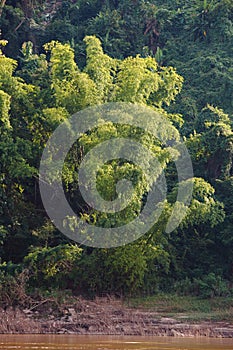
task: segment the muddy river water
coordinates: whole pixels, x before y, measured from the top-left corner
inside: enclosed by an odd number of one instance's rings
[[[122,337],[88,336],[62,335],[0,335],[0,349],[3,350],[78,350],[108,350],[112,349],[117,350],[147,350],[151,349],[168,350],[233,350],[233,339],[194,338],[153,337]]]

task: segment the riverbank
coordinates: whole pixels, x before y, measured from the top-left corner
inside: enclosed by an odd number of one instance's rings
[[[0,334],[72,334],[95,335],[133,335],[143,336],[148,335],[159,336],[188,337],[203,336],[210,337],[233,338],[233,322],[229,321],[204,320],[194,321],[182,313],[178,312],[171,316],[169,312],[166,318],[163,310],[156,311],[151,308],[139,307],[136,308],[128,303],[128,306],[120,300],[109,298],[97,298],[93,301],[78,298],[71,304],[57,305],[53,303],[44,301],[33,306],[34,307],[24,309],[14,308],[0,309]]]

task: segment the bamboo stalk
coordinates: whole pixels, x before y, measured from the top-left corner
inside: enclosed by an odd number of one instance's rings
[[[6,0],[1,0],[0,3],[0,18],[1,16],[3,11],[4,5],[5,7]]]

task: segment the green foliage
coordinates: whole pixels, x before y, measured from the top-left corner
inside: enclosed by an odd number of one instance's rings
[[[45,288],[70,288],[73,292],[93,295],[107,292],[123,294],[153,293],[161,289],[171,289],[174,284],[178,292],[198,295],[204,297],[227,295],[229,288],[228,281],[232,281],[233,246],[232,231],[232,174],[232,129],[233,91],[232,68],[233,6],[231,0],[155,1],[127,1],[61,1],[53,12],[50,3],[43,1],[9,1],[0,10],[0,24],[5,40],[0,40],[0,133],[0,250],[2,261],[8,262],[1,265],[1,303],[14,305],[17,299],[28,302],[24,292],[27,285],[34,289],[38,284]],[[146,180],[141,169],[133,163],[116,159],[99,169],[97,180],[98,191],[106,201],[117,197],[116,184],[125,177],[134,184],[133,202],[119,214],[111,215],[96,212],[86,206],[79,192],[76,172],[84,156],[93,147],[106,140],[121,137],[128,137],[141,143],[157,157],[168,178],[168,194],[161,217],[147,235],[132,244],[110,250],[83,248],[68,244],[66,239],[49,223],[40,201],[37,176],[41,154],[49,137],[57,126],[72,114],[89,106],[120,101],[146,105],[162,114],[179,128],[191,155],[195,172],[193,197],[185,218],[178,229],[169,235],[164,232],[177,195],[177,182],[174,165],[168,152],[158,140],[136,128],[108,123],[83,135],[68,154],[63,171],[63,182],[70,204],[78,203],[76,212],[90,223],[97,223],[105,227],[123,224],[132,220],[142,210],[150,184]],[[20,275],[23,265],[33,272],[31,276]],[[22,264],[17,272],[10,268],[11,262]],[[185,194],[187,182],[179,184]],[[148,160],[145,154],[143,165],[146,169]]]
[[[75,275],[79,278],[76,282],[77,289],[82,291],[86,294],[92,295],[104,293],[115,293],[121,295],[134,293],[139,291],[139,289],[143,284],[143,280],[147,266],[147,258],[143,253],[143,248],[136,244],[118,248],[111,250],[96,250],[89,254],[85,255],[78,265]]]
[[[194,185],[192,199],[190,206],[189,206],[187,214],[181,226],[187,227],[194,226],[198,226],[202,224],[207,224],[212,227],[216,226],[219,222],[223,222],[225,217],[224,212],[224,208],[223,204],[219,202],[214,198],[214,194],[215,190],[211,185],[202,179],[196,178],[194,180]]]
[[[89,296],[100,295],[104,293],[113,293],[119,295],[134,295],[139,293],[144,290],[147,283],[148,290],[155,290],[158,286],[158,280],[152,279],[149,284],[147,282],[152,266],[160,266],[161,270],[166,271],[169,265],[169,260],[168,256],[161,246],[155,246],[142,239],[129,245],[112,249],[103,249],[87,250],[76,264],[71,274],[73,281],[72,288],[74,292],[83,294]]]
[[[194,132],[186,142],[192,156],[194,167],[199,166],[198,175],[204,175],[209,181],[217,178],[221,179],[225,179],[229,177],[231,173],[232,163],[232,154],[233,150],[232,145],[232,133],[231,122],[229,116],[219,109],[208,104],[207,107],[203,109],[196,121],[195,126],[199,133]]]
[[[0,90],[0,115],[1,127],[1,131],[4,132],[4,129],[9,129],[10,127],[9,115],[10,103],[10,96],[6,93],[4,91]]]
[[[209,274],[205,276],[201,279],[194,280],[194,282],[199,290],[199,295],[204,298],[207,298],[217,296],[225,296],[229,295],[229,289],[227,283],[222,278],[222,277],[213,273],[209,273]]]
[[[213,187],[203,179],[198,178],[194,178],[193,197],[186,216],[176,231],[173,232],[169,241],[171,245],[170,247],[171,257],[171,274],[174,279],[178,278],[184,280],[188,275],[188,277],[201,279],[203,275],[214,270],[216,272],[223,273],[222,268],[218,264],[218,257],[220,248],[219,243],[218,227],[220,227],[224,221],[225,215],[223,203],[219,202],[215,197],[215,191]],[[171,193],[170,201],[173,201],[176,196],[176,190]],[[206,259],[207,252],[209,252],[208,262]],[[187,275],[184,271],[188,272]]]
[[[84,39],[86,44],[87,60],[86,66],[82,73],[79,69],[74,59],[74,50],[67,44],[62,44],[57,42],[53,42],[45,45],[45,49],[51,53],[50,63],[51,67],[51,86],[54,91],[57,105],[65,107],[71,114],[90,105],[112,101],[120,101],[144,104],[160,107],[164,104],[169,105],[180,91],[182,87],[183,80],[172,67],[162,67],[159,69],[155,59],[151,57],[144,58],[139,56],[133,57],[129,57],[121,61],[114,59],[103,53],[100,40],[93,36],[89,36]]]
[[[56,104],[59,106],[65,107],[69,113],[73,113],[90,105],[94,104],[98,101],[96,87],[94,83],[86,73],[80,72],[74,60],[74,52],[68,44],[63,45],[57,42],[52,42],[49,44],[45,45],[45,49],[52,52],[50,61],[51,67],[51,78],[52,84],[51,86],[55,94]]]
[[[107,55],[103,53],[103,50],[100,41],[95,37],[91,36],[87,36],[84,40],[87,46],[86,53],[86,57],[87,61],[85,69],[86,72],[89,76],[95,83],[98,92],[99,98],[101,102],[106,102],[108,99],[110,94],[110,90],[112,87],[114,76],[114,69],[116,65],[116,61],[115,61]]]
[[[82,250],[75,245],[64,244],[66,245],[59,245],[55,247],[51,248],[52,247],[38,248],[28,254],[24,259],[24,263],[31,272],[32,275],[31,280],[34,285],[41,285],[53,288],[54,287],[66,288],[69,282],[69,277],[70,273],[76,264],[81,254]]]
[[[203,298],[208,298],[219,297],[223,296],[226,297],[232,295],[227,281],[223,279],[220,275],[216,275],[216,274],[212,272],[207,275],[204,275],[200,278],[195,278],[192,280],[186,277],[187,278],[176,283],[174,287],[176,292],[180,295],[190,295],[197,296]]]

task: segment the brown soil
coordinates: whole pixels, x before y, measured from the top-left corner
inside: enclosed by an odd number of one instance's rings
[[[216,337],[233,338],[233,324],[222,322],[202,322],[198,324],[185,323],[172,318],[161,317],[158,313],[128,308],[120,301],[110,298],[98,298],[93,301],[84,300],[79,298],[76,302],[71,305],[66,305],[60,306],[48,302],[39,304],[30,309],[21,310],[16,308],[0,309],[0,333],[5,334],[47,334],[51,333],[58,334],[90,334],[94,335],[98,334],[103,335],[144,335],[167,336],[199,336]]]

